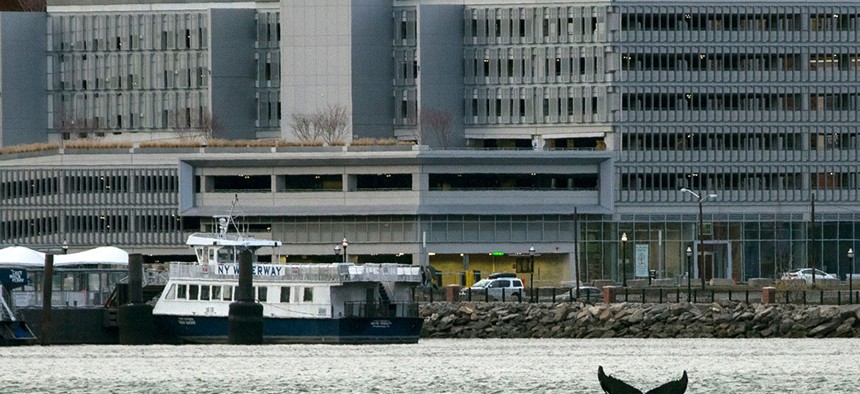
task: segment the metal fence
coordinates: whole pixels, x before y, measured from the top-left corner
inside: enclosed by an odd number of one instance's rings
[[[567,302],[581,302],[596,304],[605,302],[602,294],[596,295],[584,292],[577,297],[574,288],[543,288],[525,289],[522,298],[512,294],[508,288],[493,296],[487,289],[475,290],[465,287],[462,295],[456,287],[439,288],[435,287],[415,288],[414,300],[418,302],[532,302],[546,303]],[[710,303],[722,301],[734,301],[750,303],[762,303],[762,289],[738,286],[734,288],[688,289],[679,287],[617,288],[613,302],[654,303],[679,303],[683,302],[702,303]],[[824,289],[786,290],[775,290],[771,303],[807,305],[831,305],[860,304],[860,291],[850,291],[846,289]],[[457,289],[456,294],[452,294],[453,289]]]

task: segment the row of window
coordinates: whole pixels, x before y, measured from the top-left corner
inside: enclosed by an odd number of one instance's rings
[[[140,91],[125,93],[121,92],[115,93],[72,93],[52,94],[48,103],[48,115],[52,122],[52,128],[72,132],[97,132],[102,129],[145,129],[152,128],[203,129],[212,127],[212,118],[208,110],[208,95],[201,91]]]
[[[795,111],[806,110],[819,112],[828,111],[860,111],[860,93],[811,93],[807,94],[793,93],[778,93],[772,94],[750,93],[691,93],[681,94],[659,93],[622,94],[622,109],[629,111]],[[804,101],[809,104],[804,105]]]
[[[683,169],[674,167],[656,173],[653,168],[643,168],[641,172],[634,170],[620,174],[620,191],[648,190],[653,191],[676,191],[682,188],[690,188],[694,190],[761,191],[806,190],[804,179],[809,181],[809,190],[856,190],[860,181],[860,172],[856,169],[842,168],[838,171],[819,171],[807,172],[795,167],[783,168],[770,167],[742,168],[723,166],[714,166],[703,172],[672,172]]]
[[[132,176],[120,175],[67,175],[61,177],[35,178],[4,181],[0,182],[0,199],[12,199],[60,194],[79,193],[128,193],[133,186],[135,193],[178,193],[178,178],[174,175],[136,175]]]
[[[802,55],[798,53],[779,54],[757,53],[713,53],[707,54],[701,53],[624,53],[622,57],[622,70],[629,71],[802,71]],[[860,54],[813,53],[809,55],[806,70],[815,71],[837,71],[860,70]]]
[[[255,17],[257,30],[256,41],[258,47],[279,47],[281,38],[280,33],[280,25],[279,12],[275,11],[258,11]]]
[[[208,86],[209,74],[208,57],[205,51],[195,51],[191,52],[171,53],[160,52],[125,54],[59,54],[49,57],[48,73],[51,90],[105,90],[109,89],[132,90],[204,88]]]
[[[466,108],[465,115],[467,124],[519,123],[523,121],[529,123],[559,122],[564,123],[599,122],[606,121],[607,111],[606,88],[575,87],[475,89],[466,92],[472,96],[466,99]]]
[[[141,50],[175,50],[208,48],[208,14],[201,12],[191,13],[162,13],[124,14],[50,15],[48,36],[49,48],[54,51],[118,51]]]
[[[132,230],[135,234],[145,233],[170,233],[179,231],[184,227],[181,218],[176,215],[154,215],[138,214],[134,215],[116,214],[103,214],[82,215],[68,214],[70,215],[58,216],[52,215],[21,219],[12,219],[0,221],[0,240],[4,241],[56,234],[69,234],[73,233],[94,234],[127,233]]]
[[[583,190],[597,190],[599,183],[597,174],[481,174],[458,173],[460,174],[429,174],[429,190]],[[343,191],[343,175],[275,175],[276,192],[298,192]],[[210,186],[206,192],[268,192],[272,190],[272,175],[236,175],[234,176],[212,176],[206,181]],[[373,175],[348,175],[355,178],[354,191],[412,190],[412,174],[375,174]],[[196,192],[201,192],[198,178]]]
[[[608,65],[603,53],[603,47],[582,47],[518,48],[466,50],[464,58],[465,83],[527,83],[563,81],[568,82],[596,82],[604,81]]]
[[[661,31],[743,32],[749,31],[786,33],[796,31],[823,32],[860,31],[860,15],[855,7],[817,7],[800,12],[797,7],[787,9],[783,7],[738,7],[730,12],[724,7],[660,7],[660,12],[654,12],[654,6],[638,7],[633,6],[620,8],[620,32]],[[607,19],[613,18],[615,14],[607,14],[605,7],[572,7],[503,8],[499,9],[470,8],[466,10],[464,30],[467,42],[494,43],[569,42],[581,42],[604,38]],[[399,28],[395,29],[395,38],[409,38],[411,20],[404,15],[399,21]]]
[[[466,43],[474,43],[495,42],[500,43],[565,42],[586,42],[606,40],[606,31],[607,7],[575,6],[562,7],[488,8],[469,8],[465,10],[464,27]]]
[[[815,9],[802,13],[791,10],[775,10],[771,7],[758,7],[757,11],[749,7],[739,7],[733,12],[727,12],[722,8],[684,7],[665,13],[638,12],[628,9],[622,10],[621,21],[621,31],[758,31],[762,32],[821,31],[851,31],[860,30],[860,13],[853,7],[846,13],[840,13],[846,8],[830,7],[825,11],[816,13]]]
[[[760,151],[764,150],[787,151],[816,150],[857,149],[860,137],[856,131],[847,131],[826,133],[818,131],[802,131],[788,127],[745,127],[741,129],[737,127],[712,127],[696,127],[687,131],[670,128],[658,129],[653,132],[627,132],[622,135],[622,150],[637,151],[677,151],[700,150],[723,151]],[[804,139],[808,144],[808,148],[804,148]]]
[[[167,292],[165,298],[167,300],[222,301],[232,301],[236,299],[238,287],[230,285],[209,285],[187,284],[172,284]],[[253,287],[253,291],[256,301],[261,302],[292,303],[313,303],[315,287],[285,286],[262,286],[258,285]]]

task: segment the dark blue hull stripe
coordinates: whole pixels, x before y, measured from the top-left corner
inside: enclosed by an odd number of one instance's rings
[[[348,318],[263,318],[263,343],[313,343],[358,344],[417,343],[420,336],[423,319],[419,317],[409,318]],[[167,342],[217,343],[228,343],[228,317],[154,315],[155,321],[161,340]]]

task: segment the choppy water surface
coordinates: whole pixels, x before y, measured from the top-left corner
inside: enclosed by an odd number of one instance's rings
[[[860,393],[860,339],[740,339],[728,340],[708,339],[522,340],[422,340],[418,345],[356,346],[318,345],[240,346],[67,346],[0,348],[0,392],[90,393],[95,392],[138,393],[184,392],[205,393],[262,392],[438,393],[443,392],[506,393],[556,392],[563,393],[601,393],[596,375],[598,365],[603,365],[606,372],[645,390],[679,377],[687,369],[690,380],[689,393]]]

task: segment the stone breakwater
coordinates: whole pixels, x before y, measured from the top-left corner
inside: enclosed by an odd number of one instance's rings
[[[420,312],[425,321],[422,332],[423,338],[608,338],[617,337],[640,338],[741,338],[860,337],[860,305],[823,306],[809,306],[786,304],[750,304],[734,301],[724,301],[705,304],[655,304],[621,303],[592,305],[580,303],[431,303],[423,306]]]

